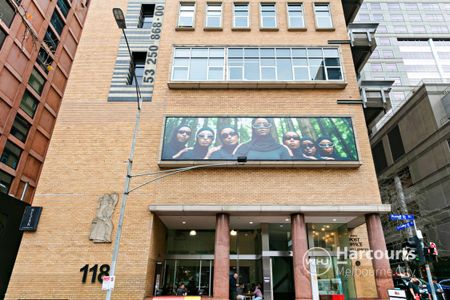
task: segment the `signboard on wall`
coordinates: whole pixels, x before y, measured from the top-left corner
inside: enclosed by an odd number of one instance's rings
[[[166,117],[164,129],[161,162],[186,161],[234,161],[239,157],[246,156],[248,161],[295,162],[314,162],[326,164],[339,161],[354,162],[359,161],[352,121],[351,117],[270,117],[266,116],[256,117],[191,117],[171,117]]]

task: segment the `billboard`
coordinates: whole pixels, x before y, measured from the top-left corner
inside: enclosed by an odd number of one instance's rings
[[[332,161],[358,161],[358,154],[351,117],[272,117],[268,116],[254,117],[216,117],[191,117],[174,117],[170,116],[165,119],[161,161],[232,161],[241,156],[246,156],[248,161],[315,161],[319,162]]]

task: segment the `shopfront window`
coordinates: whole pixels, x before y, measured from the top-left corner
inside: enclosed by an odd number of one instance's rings
[[[336,251],[338,247],[342,248],[348,246],[348,233],[346,224],[308,224],[308,243],[310,248],[315,247],[320,247],[332,252]]]
[[[261,241],[260,237],[261,235],[259,230],[235,230],[230,236],[230,254],[254,254],[261,253]]]
[[[270,251],[292,251],[291,228],[290,224],[269,224],[269,247]]]

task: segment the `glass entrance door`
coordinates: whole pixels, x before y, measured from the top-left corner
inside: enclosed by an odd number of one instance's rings
[[[285,257],[281,256],[279,257],[271,257],[272,291],[273,291],[272,295],[274,300],[291,300],[295,298],[294,285],[293,270],[293,266],[292,257]]]

